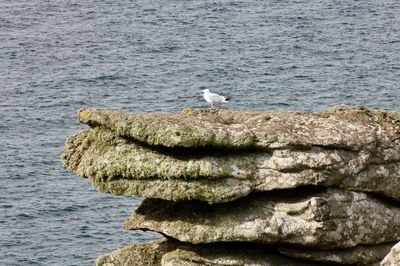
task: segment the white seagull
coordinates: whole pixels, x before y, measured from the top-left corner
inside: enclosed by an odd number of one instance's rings
[[[219,95],[215,93],[211,93],[208,88],[203,90],[204,94],[204,98],[207,102],[211,104],[211,108],[214,108],[214,104],[223,103],[229,102],[228,101],[229,99],[223,96]]]

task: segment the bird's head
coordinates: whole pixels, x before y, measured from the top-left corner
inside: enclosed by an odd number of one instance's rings
[[[203,89],[202,92],[207,93],[211,92],[208,90],[210,89]]]

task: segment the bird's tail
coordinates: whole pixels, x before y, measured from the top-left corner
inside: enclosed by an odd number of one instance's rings
[[[222,102],[227,102],[231,100],[231,98],[230,97],[226,97]]]

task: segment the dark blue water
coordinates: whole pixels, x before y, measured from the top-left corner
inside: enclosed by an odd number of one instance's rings
[[[397,110],[400,97],[400,0],[332,1],[325,0],[203,1],[174,0],[132,1],[125,0],[115,1],[0,0],[0,265],[90,265],[97,256],[129,243],[146,241],[156,236],[139,232],[122,231],[121,224],[139,203],[140,199],[105,195],[94,190],[85,179],[75,176],[63,168],[59,159],[66,137],[86,126],[76,123],[75,108],[92,106],[127,111],[178,111],[186,107],[207,107],[201,96],[200,86],[208,86],[211,90],[233,97],[228,108],[260,110],[321,110],[340,103],[357,104]]]

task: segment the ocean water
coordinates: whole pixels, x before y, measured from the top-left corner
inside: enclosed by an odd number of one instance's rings
[[[400,0],[365,1],[291,0],[202,1],[184,0],[161,1],[59,0],[0,0],[0,265],[91,265],[96,257],[130,243],[144,242],[159,237],[155,234],[125,231],[121,228],[122,221],[140,204],[141,198],[111,196],[98,192],[89,185],[88,181],[69,172],[62,165],[59,159],[66,137],[86,127],[76,121],[75,110],[80,107],[98,107],[126,111],[165,111],[178,112],[186,107],[208,107],[202,98],[200,86],[233,98],[226,108],[258,110],[293,110],[308,111],[321,110],[339,104],[360,104],[372,107],[400,110]]]

